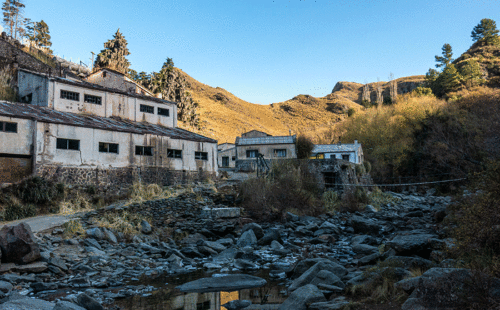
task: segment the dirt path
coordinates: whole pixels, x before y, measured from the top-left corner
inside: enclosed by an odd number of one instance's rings
[[[32,232],[36,233],[40,232],[56,227],[60,226],[74,218],[78,216],[75,215],[47,215],[43,216],[39,216],[10,222],[0,222],[0,230],[4,226],[13,226],[18,224],[22,222],[26,222],[30,225]]]

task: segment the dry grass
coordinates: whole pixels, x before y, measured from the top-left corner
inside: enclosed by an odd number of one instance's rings
[[[141,230],[140,224],[142,220],[150,221],[146,218],[138,214],[133,214],[125,211],[120,213],[116,213],[104,214],[100,219],[94,220],[98,227],[104,227],[114,231],[123,233],[125,236],[130,237],[139,234]]]
[[[81,236],[85,235],[85,231],[82,226],[80,220],[73,220],[66,222],[63,226],[64,231],[62,236],[66,239],[70,239],[76,236]]]
[[[77,192],[72,199],[66,198],[59,203],[59,214],[66,215],[74,214],[80,212],[90,211],[94,209],[94,206],[86,196],[79,192]]]
[[[172,196],[172,191],[168,189],[164,189],[164,188],[157,184],[149,184],[147,185],[143,183],[137,182],[132,185],[130,190],[129,199],[127,204],[139,203],[150,200],[161,199],[168,198]]]

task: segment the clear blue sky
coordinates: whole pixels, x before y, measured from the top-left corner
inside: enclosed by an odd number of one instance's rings
[[[455,56],[461,54],[472,44],[470,33],[482,18],[490,18],[500,23],[500,0],[411,0],[368,0],[364,1],[346,0],[198,0],[121,0],[54,0],[48,1],[26,0],[25,16],[35,21],[44,20],[49,26],[54,53],[74,61],[82,60],[90,65],[91,51],[98,53],[119,27],[127,40],[131,54],[128,58],[136,71],[158,71],[167,57],[173,58],[175,65],[199,81],[214,87],[221,87],[250,102],[264,104],[283,101],[300,94],[323,96],[329,94],[337,81],[370,82],[387,79],[391,72],[397,77],[422,74],[435,65],[434,56],[440,54],[443,43],[451,44]]]

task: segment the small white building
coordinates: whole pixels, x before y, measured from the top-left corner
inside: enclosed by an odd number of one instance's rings
[[[223,143],[218,145],[218,162],[219,168],[235,168],[236,158],[236,149],[235,144],[231,143]]]
[[[315,159],[339,159],[351,162],[357,164],[362,164],[364,160],[363,150],[361,145],[356,139],[353,143],[348,144],[344,143],[330,144],[321,144],[315,145],[310,158]]]

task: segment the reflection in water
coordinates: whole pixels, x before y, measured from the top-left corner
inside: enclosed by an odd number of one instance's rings
[[[155,279],[143,279],[140,284],[151,285],[161,288],[148,297],[134,296],[134,297],[121,300],[116,300],[115,304],[124,310],[204,310],[227,310],[221,305],[230,301],[239,299],[250,300],[254,305],[265,304],[281,304],[287,298],[280,292],[286,289],[275,281],[270,281],[267,272],[263,271],[253,275],[266,279],[269,282],[264,286],[260,288],[242,290],[234,292],[192,293],[183,293],[175,289],[176,286],[204,277],[211,276],[202,271],[198,271],[189,274],[170,276],[172,275],[162,276]]]

